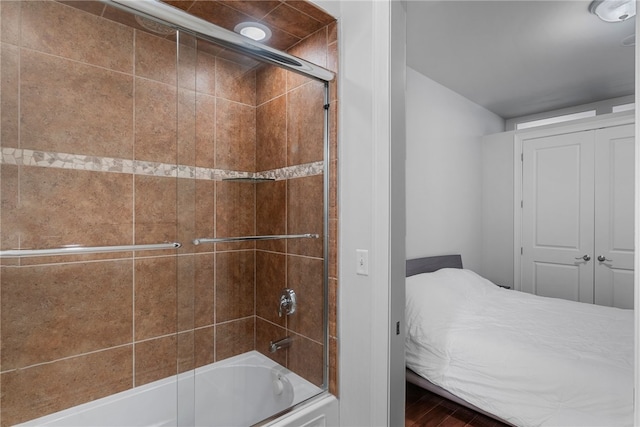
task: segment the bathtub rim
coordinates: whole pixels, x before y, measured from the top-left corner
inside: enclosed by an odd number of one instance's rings
[[[317,386],[288,368],[281,365],[264,354],[256,350],[252,350],[209,364],[149,383],[134,387],[87,402],[16,424],[15,427],[26,427],[47,425],[58,422],[73,415],[93,410],[142,393],[146,393],[155,389],[174,385],[179,388],[180,381],[194,378],[199,374],[206,374],[208,371],[230,367],[237,367],[256,366],[270,369],[278,369],[299,378],[318,390],[312,395],[297,402],[267,418],[266,418],[251,426],[262,426],[290,413],[295,409],[305,405],[317,398],[329,393],[324,386]],[[179,403],[176,399],[176,411],[175,418],[177,424]],[[249,361],[257,358],[262,364],[258,365]]]

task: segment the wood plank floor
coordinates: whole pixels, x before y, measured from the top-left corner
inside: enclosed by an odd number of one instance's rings
[[[506,425],[448,400],[442,398],[411,383],[407,383],[406,395],[405,418],[405,427],[506,427]]]

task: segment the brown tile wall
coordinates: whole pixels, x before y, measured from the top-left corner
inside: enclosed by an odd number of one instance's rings
[[[322,240],[194,245],[187,243],[194,237],[322,232],[322,176],[252,184],[23,166],[1,165],[0,170],[0,248],[48,248],[71,244],[91,246],[138,244],[180,240],[184,244],[177,258],[172,250],[31,258],[4,263],[1,269],[0,336],[0,425],[4,426],[43,415],[257,348],[317,384],[322,384]],[[198,45],[188,36],[174,42],[53,1],[30,2],[1,1],[0,6],[0,53],[2,85],[0,146],[245,171],[263,171],[322,159],[322,88],[318,83],[272,67],[256,70],[254,64],[240,64],[209,54],[220,49]],[[330,209],[330,390],[337,395],[337,237],[336,176],[332,174]],[[328,24],[292,48],[292,53],[337,71],[336,25]],[[279,319],[276,309],[281,288],[294,288],[300,300],[296,315]],[[267,351],[269,340],[293,335],[295,343],[289,350],[272,354]],[[68,2],[98,15],[107,11],[93,2]],[[336,126],[331,129],[332,172],[337,171]],[[336,90],[332,90],[332,120],[337,107]],[[318,114],[306,115],[310,102]]]
[[[322,239],[314,240],[258,241],[256,255],[256,349],[318,385],[323,384],[322,363],[324,351],[323,310],[324,304]],[[257,137],[256,160],[257,171],[323,160],[323,118],[324,90],[322,84],[298,74],[273,67],[264,67],[257,72]],[[316,233],[323,237],[323,176],[301,178],[258,184],[256,191],[257,234],[291,234]],[[330,134],[331,148],[330,228],[329,291],[329,351],[330,357],[329,390],[338,395],[337,374],[337,330],[336,325],[337,299],[337,167],[337,126],[332,126]],[[337,41],[336,24],[332,23],[315,32],[289,50],[294,55],[337,72]],[[298,310],[291,316],[279,317],[277,310],[280,293],[285,286],[296,291]],[[269,341],[286,337],[295,338],[290,348],[273,353],[268,352]],[[331,121],[337,117],[337,91],[332,83],[330,100]]]

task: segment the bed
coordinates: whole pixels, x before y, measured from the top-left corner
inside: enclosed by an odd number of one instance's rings
[[[406,266],[406,318],[407,326],[406,351],[407,381],[513,426],[633,426],[633,348],[634,344],[633,311],[538,296],[499,287],[469,270],[464,269],[459,255],[409,259]]]

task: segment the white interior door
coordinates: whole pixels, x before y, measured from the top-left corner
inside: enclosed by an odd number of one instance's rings
[[[595,247],[593,259],[595,272],[595,304],[633,309],[634,293],[634,258],[634,159],[634,125],[627,125],[596,130],[595,139]]]
[[[523,140],[523,186],[521,287],[523,291],[543,296],[554,297],[590,303],[594,302],[593,270],[594,218],[594,131],[587,131],[568,134]]]

